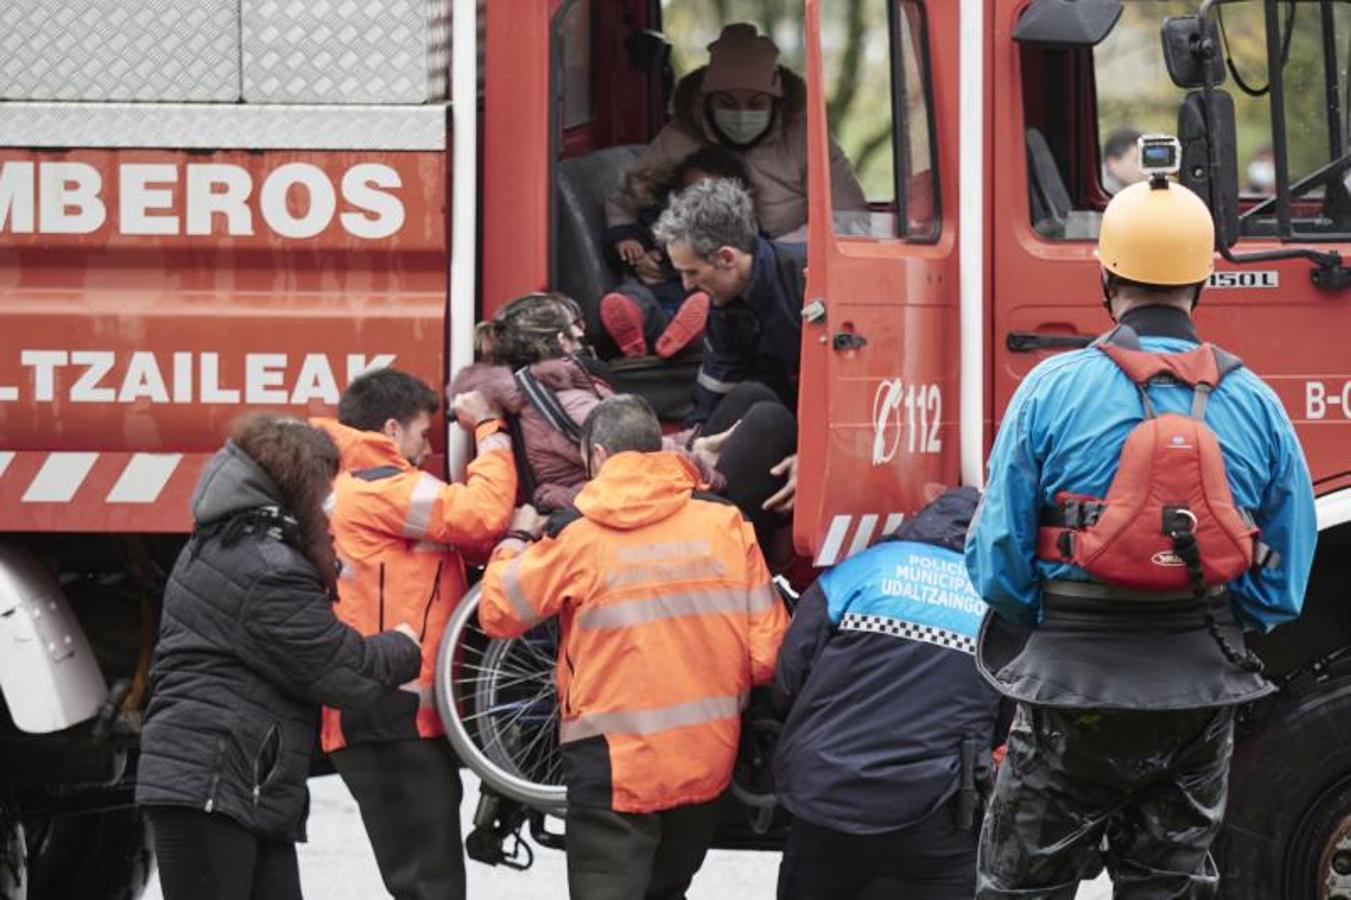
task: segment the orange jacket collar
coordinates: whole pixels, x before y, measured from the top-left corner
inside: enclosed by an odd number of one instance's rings
[[[698,471],[694,464],[682,455],[671,452],[622,452],[608,459],[597,476],[582,489],[575,501],[576,507],[587,518],[610,527],[627,530],[669,518],[686,504],[699,483]]]
[[[312,418],[310,424],[325,431],[339,449],[342,471],[355,471],[386,466],[394,466],[402,470],[412,468],[411,464],[400,452],[394,441],[382,433],[351,428],[332,418]]]

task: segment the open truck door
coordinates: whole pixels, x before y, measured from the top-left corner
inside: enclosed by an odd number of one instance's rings
[[[931,23],[923,3],[912,0],[885,0],[892,118],[888,144],[894,160],[893,200],[879,203],[869,190],[869,211],[840,211],[832,207],[832,150],[837,174],[841,163],[829,133],[828,106],[839,101],[844,78],[827,100],[821,1],[806,0],[809,210],[807,291],[804,299],[799,400],[799,484],[794,526],[794,544],[820,567],[836,564],[899,524],[902,516],[924,504],[929,486],[952,486],[958,481],[958,407],[959,337],[956,203],[956,133],[935,128],[936,121],[954,122],[957,105],[957,22],[951,15]]]

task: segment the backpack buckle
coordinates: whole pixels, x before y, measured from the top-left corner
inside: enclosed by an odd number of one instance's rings
[[[1164,507],[1162,511],[1162,534],[1174,538],[1184,535],[1194,534],[1198,523],[1197,516],[1185,507]]]
[[[1056,541],[1056,548],[1064,560],[1068,561],[1073,559],[1073,532],[1067,529],[1061,531]]]
[[[1065,525],[1070,528],[1081,528],[1081,516],[1082,510],[1080,501],[1076,499],[1067,499],[1062,505],[1062,514]]]

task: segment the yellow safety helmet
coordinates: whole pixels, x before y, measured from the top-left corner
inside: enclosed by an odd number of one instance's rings
[[[1208,279],[1214,268],[1214,224],[1208,207],[1194,192],[1176,183],[1161,180],[1152,184],[1148,181],[1137,182],[1119,191],[1109,203],[1103,215],[1096,254],[1104,269],[1117,276],[1144,284],[1177,286],[1200,283]]]

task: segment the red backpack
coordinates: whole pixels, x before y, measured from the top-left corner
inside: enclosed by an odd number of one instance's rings
[[[1106,584],[1147,593],[1191,590],[1198,599],[1257,565],[1275,565],[1274,555],[1259,539],[1259,530],[1247,512],[1235,506],[1218,440],[1203,419],[1208,398],[1226,375],[1242,366],[1241,360],[1207,343],[1185,353],[1153,353],[1142,350],[1132,331],[1119,326],[1093,345],[1115,363],[1138,388],[1145,419],[1130,432],[1122,448],[1118,468],[1105,497],[1100,498],[1061,492],[1043,513],[1038,543],[1039,559],[1076,565]],[[1157,413],[1145,390],[1148,382],[1165,379],[1190,386],[1195,390],[1190,414]]]

